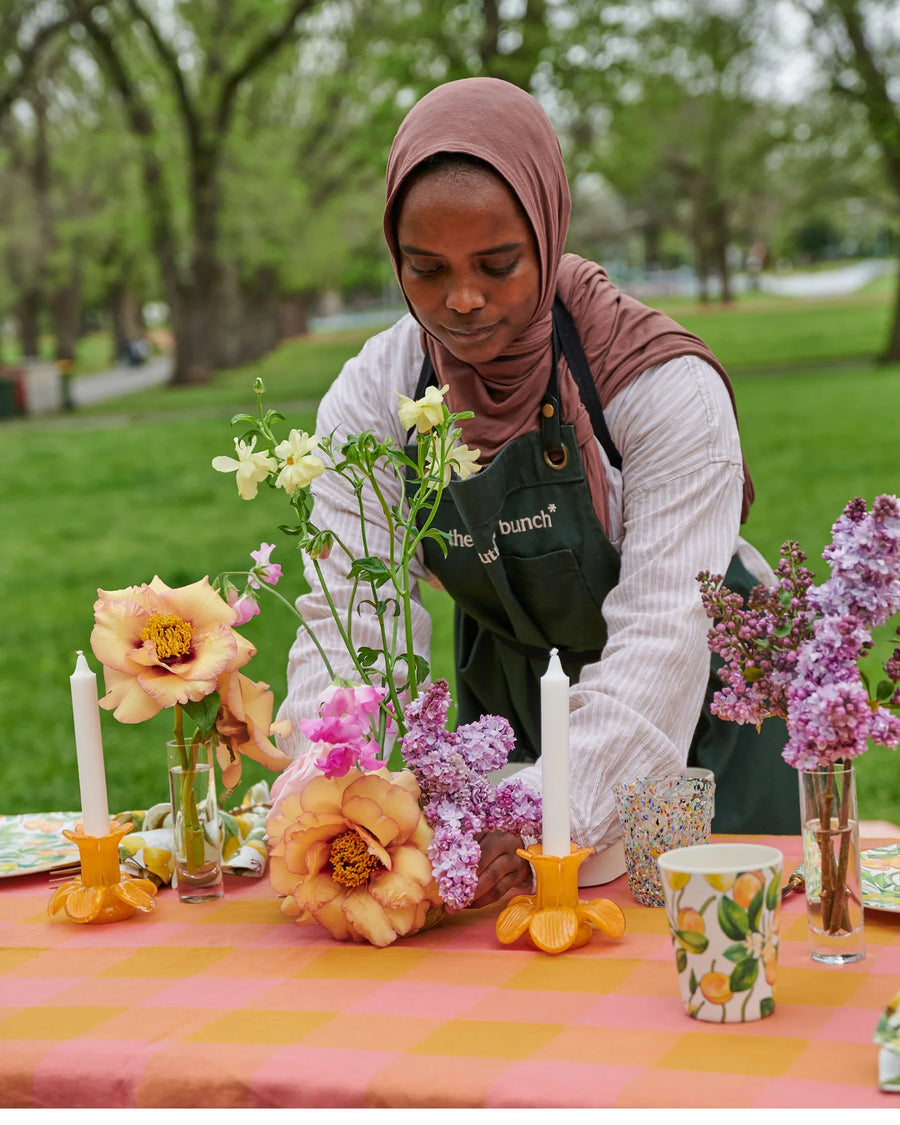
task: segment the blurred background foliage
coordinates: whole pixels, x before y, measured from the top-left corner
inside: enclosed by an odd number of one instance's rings
[[[489,74],[518,83],[543,101],[559,132],[577,204],[568,248],[605,262],[617,280],[684,266],[695,271],[700,301],[732,299],[736,274],[754,281],[763,267],[896,253],[900,182],[900,20],[894,0],[646,0],[637,6],[593,0],[154,0],[3,0],[0,32],[0,315],[15,331],[5,344],[11,357],[39,355],[45,331],[57,358],[74,357],[85,326],[102,325],[110,330],[115,354],[142,332],[147,303],[163,310],[174,343],[174,383],[207,382],[216,371],[260,358],[282,339],[305,331],[311,312],[346,304],[359,308],[397,300],[380,233],[383,170],[392,134],[412,102],[443,80]],[[895,318],[883,343],[884,354],[900,359],[900,329]]]

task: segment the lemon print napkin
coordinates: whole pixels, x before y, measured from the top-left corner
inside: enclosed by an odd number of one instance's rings
[[[133,831],[122,838],[119,847],[119,859],[125,870],[138,877],[151,878],[160,885],[170,884],[174,870],[174,840],[170,803],[160,803],[146,810],[130,810],[114,816],[114,822],[133,825]],[[265,820],[269,810],[269,791],[267,782],[261,781],[248,790],[238,808],[218,812],[224,872],[260,878],[265,872],[268,854],[265,839]]]

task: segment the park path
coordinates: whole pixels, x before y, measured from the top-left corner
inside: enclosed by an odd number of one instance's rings
[[[71,397],[74,407],[89,405],[109,399],[138,392],[147,388],[162,385],[169,381],[173,364],[171,356],[153,356],[139,367],[119,365],[104,372],[84,376],[73,375],[71,381]]]

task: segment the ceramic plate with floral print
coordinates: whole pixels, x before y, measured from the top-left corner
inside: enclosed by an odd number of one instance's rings
[[[55,865],[68,862],[78,858],[78,848],[61,836],[61,830],[65,827],[72,828],[80,818],[80,812],[43,812],[14,815],[0,815],[0,878],[37,873],[48,871]]]
[[[896,912],[900,912],[900,841],[863,851],[860,856],[862,901],[865,908]]]

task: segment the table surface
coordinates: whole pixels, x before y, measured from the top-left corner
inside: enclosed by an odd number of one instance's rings
[[[877,1090],[878,1046],[871,1040],[880,1012],[900,986],[900,914],[866,913],[867,958],[854,966],[832,967],[810,961],[803,895],[785,900],[774,1015],[762,1021],[725,1025],[691,1021],[683,1012],[664,911],[636,905],[623,878],[581,896],[613,898],[626,912],[627,933],[617,942],[596,934],[587,946],[554,958],[519,943],[503,948],[493,932],[500,905],[449,917],[441,926],[383,949],[336,942],[316,926],[298,927],[283,917],[267,881],[227,877],[224,900],[188,906],[164,888],[154,913],[107,925],[80,925],[46,915],[47,875],[7,879],[0,888],[0,1107],[236,1107],[875,1107],[900,1109],[900,1098]],[[799,837],[753,837],[783,850],[787,874],[799,860]]]

